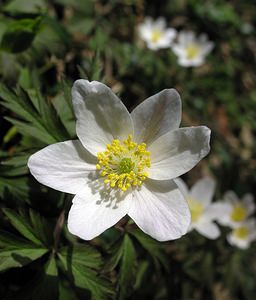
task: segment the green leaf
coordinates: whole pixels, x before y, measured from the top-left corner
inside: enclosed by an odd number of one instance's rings
[[[4,250],[0,249],[0,271],[4,271],[11,268],[24,266],[28,264],[42,256],[49,251],[47,250],[49,249],[37,248],[32,247],[32,248],[15,249],[11,250]]]
[[[105,299],[113,293],[110,283],[105,279],[99,276],[98,272],[94,269],[98,269],[101,264],[101,260],[97,251],[84,246],[75,246],[74,248],[70,248],[72,247],[62,249],[58,255],[59,258],[62,264],[61,265],[63,270],[68,276],[71,281],[78,288],[83,289],[87,289],[91,292],[94,299],[98,300]],[[89,266],[94,268],[92,270]]]
[[[132,241],[128,234],[126,234],[116,241],[114,245],[111,245],[109,250],[110,254],[110,257],[108,261],[105,266],[106,271],[111,272],[115,270],[113,269],[119,268],[118,284],[119,290],[119,299],[125,299],[130,293],[135,282],[136,275],[135,273],[137,266],[136,252]]]
[[[33,137],[34,138],[36,138],[45,144],[51,144],[56,142],[56,140],[49,134],[43,129],[40,129],[36,127],[30,126],[32,125],[15,119],[14,118],[6,117],[5,119],[11,123],[15,126],[16,126],[17,130],[21,134]]]
[[[142,232],[142,231],[137,229],[135,230],[131,230],[130,233],[135,237],[145,250],[149,252],[149,253],[152,257],[153,258],[155,263],[158,264],[159,261],[161,264],[165,269],[167,272],[169,269],[168,259],[167,257],[163,251],[163,247],[160,244],[150,237]]]
[[[0,84],[0,96],[4,101],[1,102],[2,105],[7,108],[14,112],[24,120],[18,120],[13,118],[7,117],[6,119],[16,126],[18,131],[22,134],[31,136],[38,139],[46,144],[50,144],[68,139],[70,136],[62,122],[60,120],[52,104],[47,102],[42,96],[39,91],[39,86],[37,91],[33,93],[27,94],[29,93],[20,88],[16,92],[16,93],[8,89],[4,85]],[[33,77],[38,77],[35,73]]]
[[[19,154],[15,155],[8,159],[1,161],[0,170],[1,176],[5,177],[9,177],[18,176],[24,175],[28,173],[27,162],[28,158],[30,154],[28,153],[17,153]]]
[[[26,240],[19,237],[8,232],[0,231],[0,271],[4,271],[10,268],[21,267],[30,263],[34,260],[40,257],[49,251],[45,248],[39,248],[34,245]]]
[[[15,229],[19,232],[26,238],[35,244],[38,245],[42,246],[44,244],[43,243],[38,237],[36,232],[35,234],[35,229],[30,225],[28,219],[26,219],[10,209],[5,208],[3,209],[2,209],[4,213],[8,218]]]
[[[41,17],[37,17],[36,19],[23,19],[14,21],[8,24],[8,26],[2,38],[1,47],[4,50],[9,52],[16,53],[21,52],[29,48],[32,43],[35,36],[39,29],[41,21]]]
[[[44,0],[13,0],[7,2],[9,3],[4,6],[4,11],[7,12],[16,14],[20,13],[33,14],[43,12],[45,9],[46,11],[46,4]]]
[[[69,299],[75,300],[79,300],[79,299],[76,294],[74,290],[69,282],[69,281],[64,278],[59,278],[59,300],[71,300]]]
[[[49,53],[54,54],[58,56],[62,56],[66,53],[71,42],[71,38],[65,26],[64,26],[57,20],[46,15],[42,21],[41,29],[38,34],[37,34],[33,43],[33,48],[35,48],[39,54],[43,55]]]
[[[27,198],[27,197],[29,193],[28,178],[24,177],[16,178],[8,178],[0,177],[0,197],[3,198],[8,195],[9,201],[11,200],[10,193],[16,200],[23,201]]]
[[[72,256],[72,261],[76,263],[84,266],[89,268],[98,269],[102,266],[102,261],[100,253],[93,248],[86,245],[82,245],[78,244],[74,248],[68,247],[64,247],[60,250],[60,254],[65,257],[69,257],[74,251],[75,255]]]
[[[120,270],[119,291],[119,299],[127,299],[127,297],[130,293],[132,289],[131,289],[134,283],[135,283],[136,257],[136,253],[132,241],[128,235],[126,234],[124,237],[122,245],[122,252]]]

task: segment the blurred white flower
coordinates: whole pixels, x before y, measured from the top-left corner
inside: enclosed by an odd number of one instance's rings
[[[179,128],[181,117],[181,102],[179,94],[174,89],[167,89],[147,99],[134,109],[130,114],[119,98],[105,85],[97,81],[77,80],[74,84],[72,90],[72,97],[75,114],[77,119],[76,130],[79,140],[68,141],[50,145],[34,154],[29,158],[28,165],[33,176],[40,182],[59,191],[75,194],[68,219],[68,228],[70,232],[86,240],[94,238],[123,218],[127,213],[143,231],[159,241],[163,241],[175,239],[186,233],[190,223],[190,212],[186,201],[173,179],[188,171],[196,165],[209,151],[210,130],[204,126]]]
[[[204,236],[210,239],[216,239],[220,235],[220,231],[217,225],[213,222],[222,210],[222,203],[212,203],[212,199],[215,189],[215,181],[208,177],[204,177],[195,183],[193,187],[189,190],[185,182],[181,178],[177,178],[175,181],[181,191],[185,197],[188,202],[191,213],[191,221],[190,230],[194,229]]]
[[[181,66],[188,67],[192,66],[196,67],[201,65],[204,63],[206,55],[213,49],[214,43],[208,40],[208,35],[202,34],[196,39],[195,33],[191,31],[181,31],[178,35],[177,39],[177,43],[173,44],[172,47],[173,52],[178,56],[178,62]]]
[[[152,50],[156,50],[170,47],[173,41],[176,36],[176,30],[172,28],[166,28],[166,21],[161,17],[154,21],[151,17],[146,17],[143,23],[141,23],[138,27],[138,31],[141,39],[145,41],[148,48]]]
[[[255,205],[253,197],[251,194],[247,194],[243,196],[241,200],[238,197],[233,191],[229,191],[224,194],[223,201],[225,204],[225,208],[222,213],[218,218],[218,222],[223,225],[232,227],[233,228],[239,227],[255,210]]]
[[[233,246],[237,246],[238,248],[245,249],[249,248],[250,245],[252,241],[256,240],[256,223],[255,219],[249,219],[244,222],[240,224],[238,228],[233,229],[232,231],[227,237],[228,242]]]

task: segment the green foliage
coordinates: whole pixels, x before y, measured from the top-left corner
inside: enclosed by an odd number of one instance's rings
[[[49,144],[69,138],[69,135],[65,127],[59,119],[53,106],[47,103],[47,100],[43,98],[41,94],[35,91],[31,91],[29,94],[21,88],[15,92],[7,89],[4,85],[0,85],[0,97],[5,101],[1,104],[9,109],[10,109],[22,118],[22,120],[18,120],[10,117],[6,118],[17,128],[17,130],[21,133],[32,137],[38,139],[44,143]]]
[[[41,21],[41,17],[39,17],[35,19],[23,19],[15,21],[9,23],[7,29],[4,33],[2,38],[1,47],[3,50],[15,53],[21,52],[27,49],[31,44],[32,43],[35,36],[39,29]]]
[[[88,289],[92,294],[95,299],[104,299],[108,294],[111,295],[112,291],[111,287],[108,281],[104,278],[99,276],[97,272],[102,264],[99,254],[93,249],[85,246],[80,246],[76,247],[72,247],[66,248],[61,249],[58,255],[61,262],[61,267],[64,272],[66,272],[69,278],[77,288],[84,289]]]

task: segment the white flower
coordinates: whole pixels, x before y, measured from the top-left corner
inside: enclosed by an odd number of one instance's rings
[[[238,248],[245,249],[249,248],[250,245],[252,241],[256,240],[256,224],[255,219],[248,219],[237,227],[238,228],[233,229],[232,231],[227,237],[228,242],[233,246],[237,246]]]
[[[152,50],[157,50],[162,48],[166,48],[170,47],[173,41],[176,36],[176,30],[172,28],[166,28],[166,21],[161,17],[154,21],[150,17],[146,17],[144,22],[139,25],[138,27],[138,31],[141,38],[143,40],[146,42],[148,48]]]
[[[178,93],[172,89],[167,89],[147,99],[134,109],[130,114],[119,98],[105,85],[97,81],[77,80],[72,89],[72,97],[74,109],[77,120],[76,129],[79,140],[68,141],[50,145],[36,153],[29,158],[28,165],[33,176],[40,182],[59,191],[74,194],[73,204],[68,216],[68,227],[70,232],[86,240],[94,238],[123,218],[127,213],[143,231],[159,241],[175,239],[186,233],[190,222],[190,212],[186,202],[173,179],[188,171],[196,165],[209,151],[210,130],[204,126],[179,128],[181,117],[181,101]]]
[[[194,32],[190,31],[181,31],[178,36],[178,42],[172,45],[172,49],[174,53],[178,56],[178,63],[182,66],[186,67],[195,66],[199,66],[203,64],[205,59],[205,56],[212,50],[214,45],[213,42],[209,41],[206,35],[202,33],[197,39]]]
[[[220,231],[218,227],[214,222],[217,216],[222,209],[222,203],[211,203],[215,188],[215,181],[208,177],[204,177],[195,183],[193,187],[189,190],[185,182],[180,178],[175,179],[176,183],[182,192],[188,203],[191,213],[191,221],[190,230],[194,229],[204,236],[210,239],[216,239],[220,235]]]
[[[247,194],[243,196],[241,200],[238,198],[236,194],[232,191],[227,191],[229,192],[226,192],[223,198],[224,198],[225,208],[219,216],[218,218],[218,222],[223,225],[230,226],[228,227],[234,228],[239,227],[255,210],[255,205],[253,197],[251,194]]]

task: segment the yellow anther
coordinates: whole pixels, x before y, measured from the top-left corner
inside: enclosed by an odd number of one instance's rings
[[[111,188],[118,188],[125,191],[132,186],[140,186],[143,182],[148,176],[147,170],[150,166],[150,152],[146,150],[146,143],[137,144],[133,139],[132,135],[130,134],[126,140],[122,140],[114,139],[111,144],[106,144],[106,150],[97,154],[98,162],[96,165],[96,170],[101,170],[100,175],[106,178],[103,183],[108,184]]]
[[[236,204],[238,205],[235,205],[232,211],[230,216],[232,220],[233,221],[237,222],[241,222],[245,220],[246,216],[246,211],[244,207],[240,204]]]

